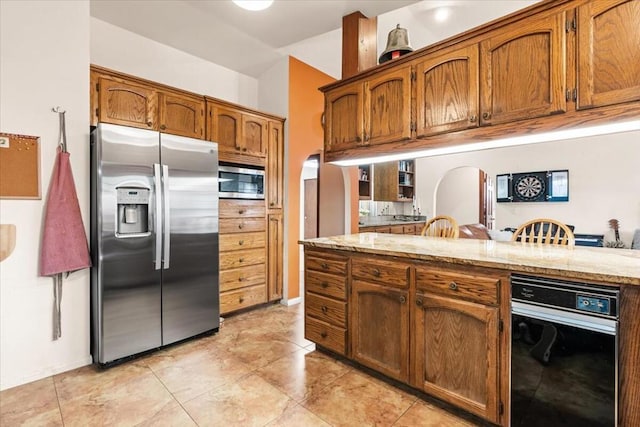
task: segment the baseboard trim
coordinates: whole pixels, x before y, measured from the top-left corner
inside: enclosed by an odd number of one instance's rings
[[[46,369],[17,378],[8,379],[8,380],[3,379],[2,384],[0,384],[0,390],[4,390],[28,383],[46,378],[68,371],[92,364],[93,360],[91,355],[72,362],[57,366],[49,367]]]
[[[287,299],[286,301],[282,300],[281,303],[282,304],[288,306],[290,306],[298,304],[302,302],[302,298],[301,297],[297,297],[295,298]]]

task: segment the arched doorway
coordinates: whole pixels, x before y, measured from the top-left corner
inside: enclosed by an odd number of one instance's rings
[[[441,179],[435,189],[435,198],[434,215],[449,215],[456,219],[459,224],[468,224],[479,223],[484,225],[489,229],[493,229],[495,223],[494,192],[492,180],[482,169],[470,166],[464,166],[448,170]]]

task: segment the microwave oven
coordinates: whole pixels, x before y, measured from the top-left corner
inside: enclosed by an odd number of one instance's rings
[[[264,170],[260,169],[243,166],[227,165],[221,164],[218,169],[219,198],[244,199],[264,199],[264,181],[265,175]]]

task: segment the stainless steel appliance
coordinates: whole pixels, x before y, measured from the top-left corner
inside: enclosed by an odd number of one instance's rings
[[[600,286],[594,284],[514,274],[511,279],[512,295],[512,315],[513,325],[511,371],[511,426],[554,426],[617,426],[618,354],[618,300],[619,288]]]
[[[91,284],[92,355],[94,362],[105,365],[126,357],[160,347],[219,328],[218,197],[217,177],[218,157],[218,144],[145,130],[100,123],[91,133],[91,245],[93,261]]]
[[[219,179],[219,194],[220,198],[253,199],[264,199],[264,178],[265,174],[263,169],[254,168],[249,166],[239,166],[231,164],[220,164],[218,173]]]

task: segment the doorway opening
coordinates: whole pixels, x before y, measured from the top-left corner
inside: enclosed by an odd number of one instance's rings
[[[438,184],[436,188],[434,215],[449,215],[456,219],[459,224],[468,224],[479,223],[484,225],[487,229],[492,230],[495,224],[494,193],[493,183],[490,176],[477,167],[465,166],[448,170]]]

